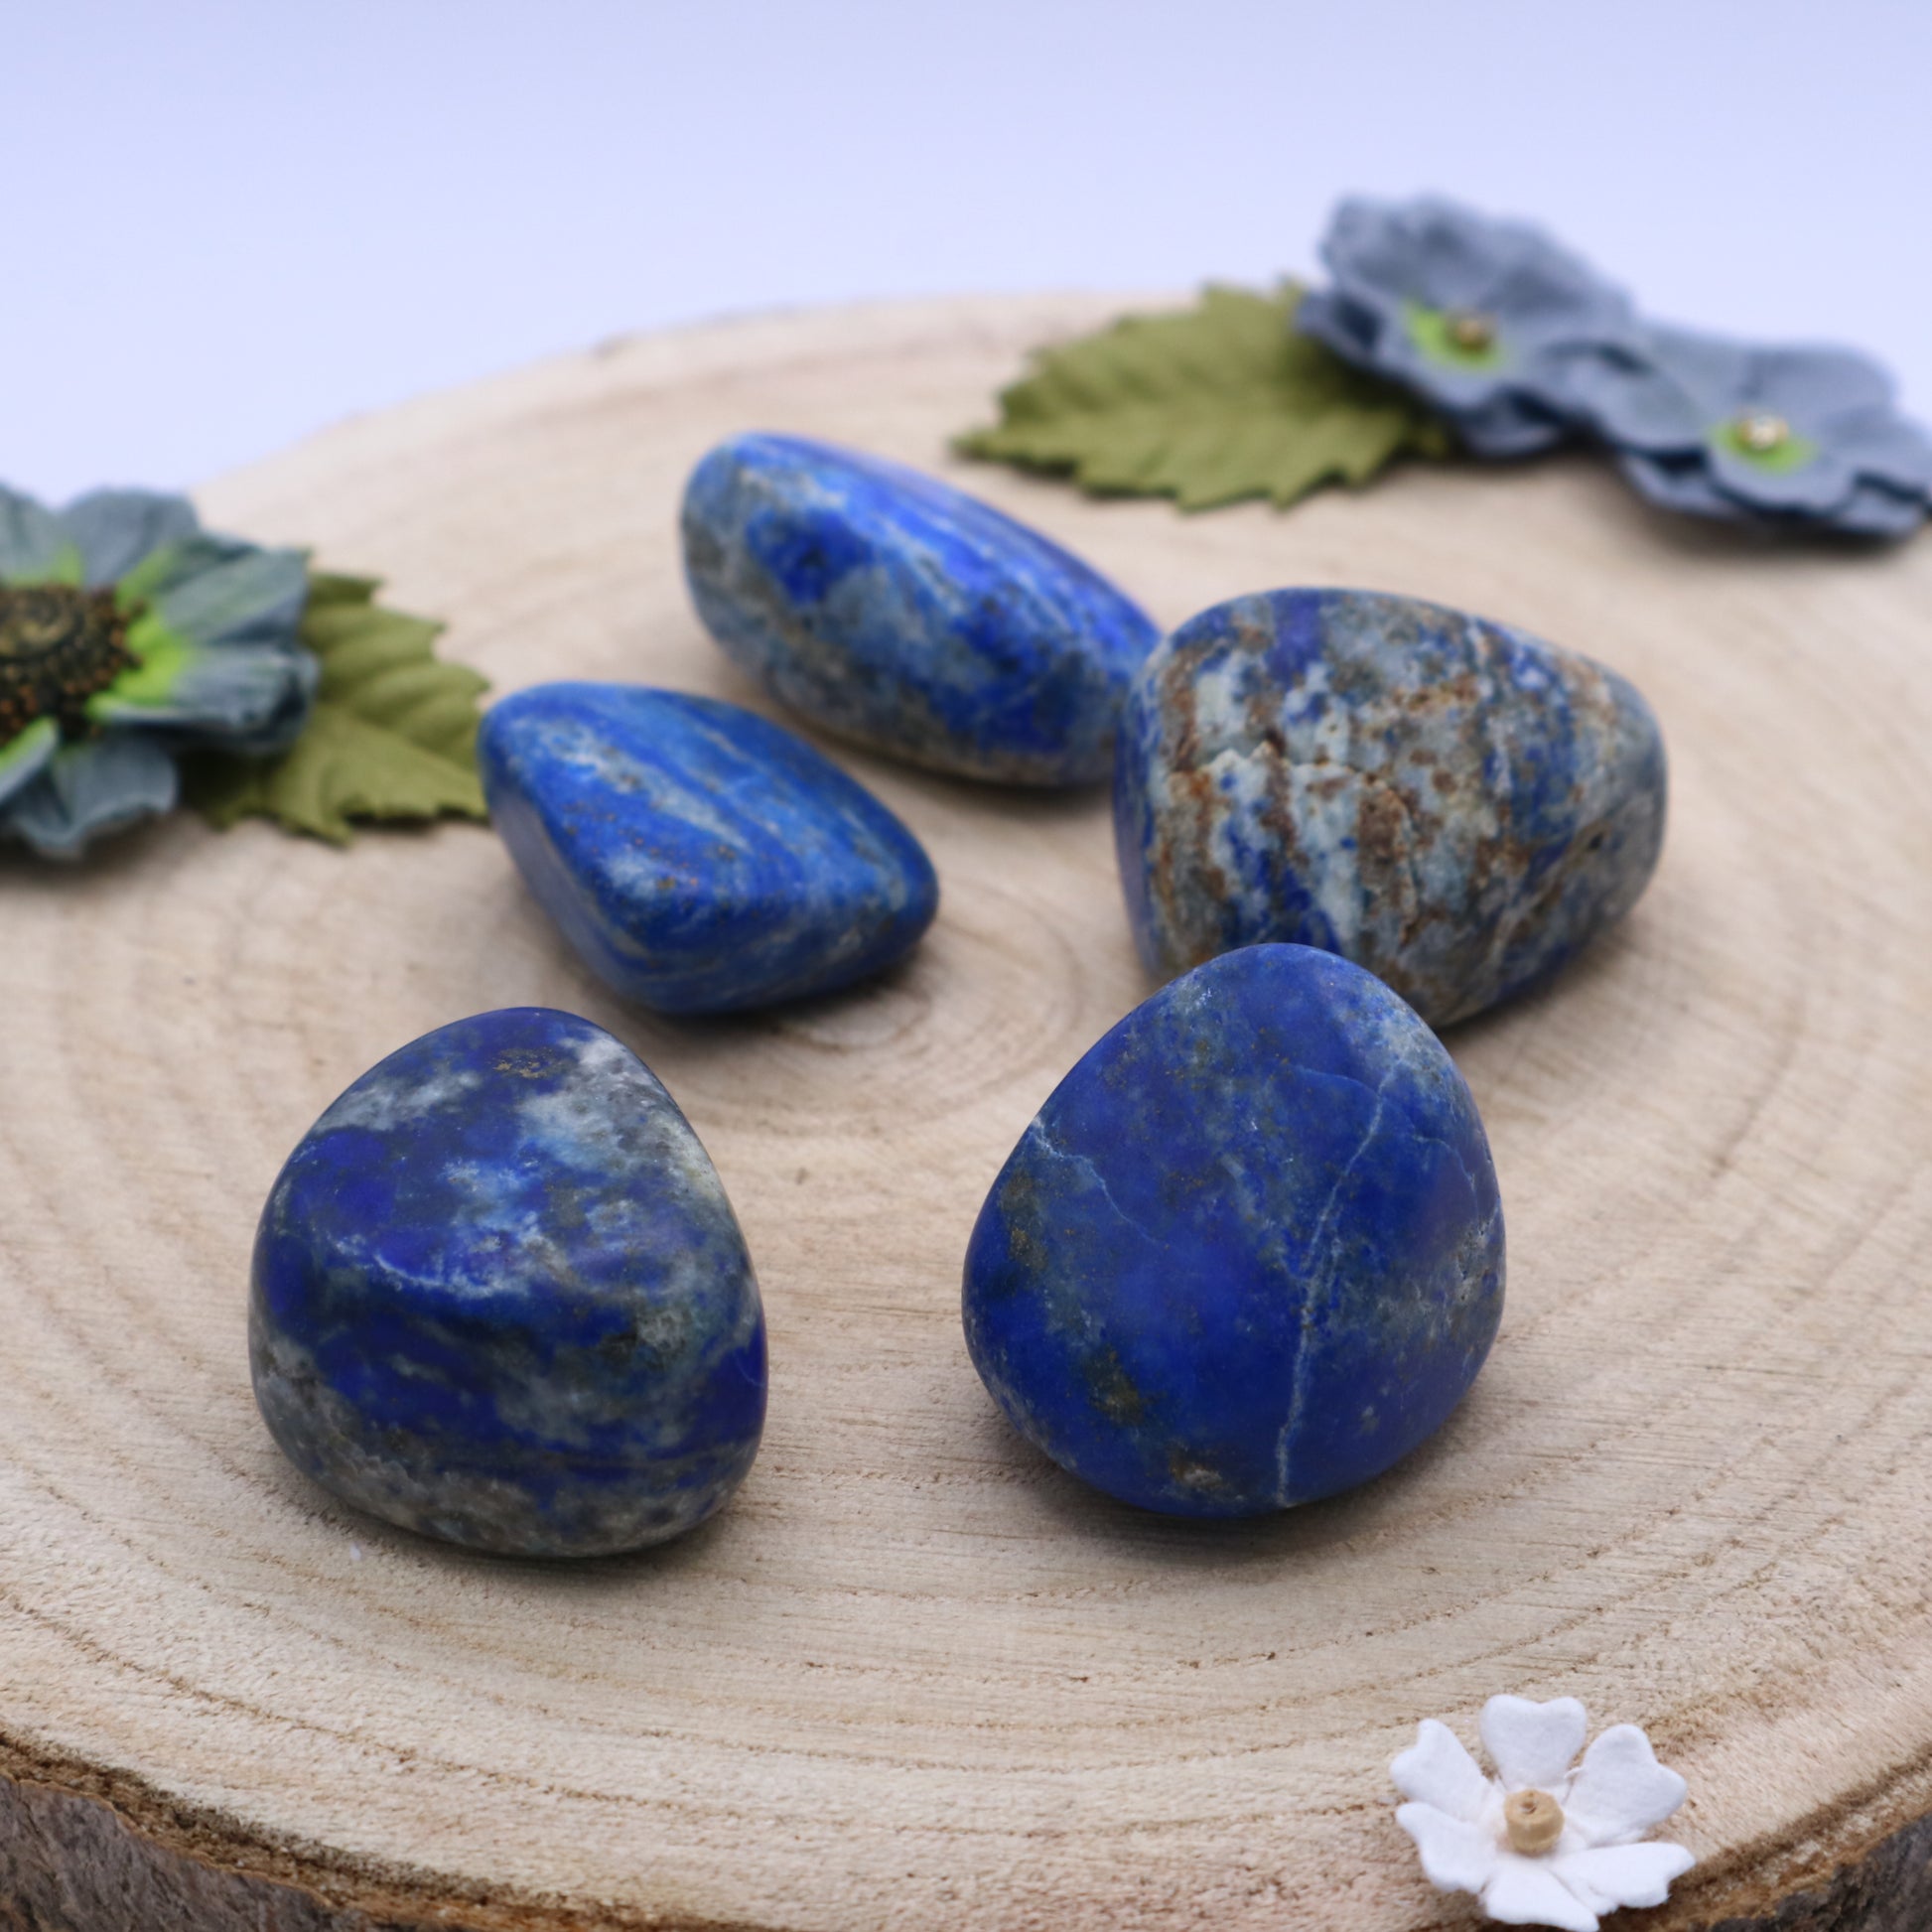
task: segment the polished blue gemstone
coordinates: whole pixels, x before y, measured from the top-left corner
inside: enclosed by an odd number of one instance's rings
[[[401,1526],[484,1551],[532,1557],[590,1556],[640,1548],[677,1535],[716,1511],[746,1474],[757,1451],[765,1406],[765,1340],[759,1297],[743,1237],[715,1170],[671,1096],[623,1044],[584,1019],[545,1009],[507,1009],[456,1022],[403,1046],[350,1086],[304,1137],[274,1184],[257,1231],[250,1321],[251,1364],[258,1405],[275,1439],[298,1467],[347,1501]]]
[[[517,691],[486,712],[479,742],[480,764],[493,822],[536,897],[592,969],[621,995],[669,1013],[720,1012],[760,1006],[842,987],[895,963],[914,945],[936,912],[938,886],[930,861],[912,834],[875,796],[793,733],[736,705],[692,695],[624,685],[557,682]]]
[[[1088,566],[1027,527],[949,485],[898,465],[799,438],[745,434],[710,451],[688,481],[682,519],[686,575],[701,618],[728,654],[785,704],[840,737],[936,770],[1020,784],[1072,785],[1106,777],[1124,690],[1159,636],[1147,614]]]
[[[1635,904],[1659,859],[1666,814],[1666,758],[1657,722],[1639,693],[1613,670],[1507,626],[1407,597],[1301,588],[1248,596],[1214,607],[1180,626],[1148,661],[1129,698],[1116,775],[1115,814],[1120,867],[1137,943],[1153,971],[1172,975],[1231,947],[1281,940],[1332,950],[1378,974],[1436,1027],[1451,1024],[1548,977]]]
[[[970,1238],[963,1285],[966,1337],[975,1366],[1016,1429],[1067,1469],[1105,1492],[1154,1510],[1189,1516],[1246,1516],[1326,1496],[1375,1476],[1437,1430],[1468,1390],[1494,1338],[1503,1303],[1504,1225],[1487,1141],[1466,1085],[1433,1033],[1376,978],[1331,955],[1297,946],[1265,945],[1227,953],[1161,990],[1102,1037],[1051,1094],[1000,1173]]]

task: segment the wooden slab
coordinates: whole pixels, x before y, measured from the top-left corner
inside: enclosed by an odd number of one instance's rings
[[[1114,304],[1065,298],[952,303],[749,322],[626,343],[344,427],[204,494],[215,522],[390,576],[397,601],[453,620],[450,647],[506,688],[557,675],[648,679],[757,702],[698,630],[679,582],[673,508],[686,470],[714,438],[750,426],[814,433],[941,469],[1076,546],[1172,622],[1226,595],[1293,582],[1373,585],[1473,607],[1597,654],[1635,678],[1660,711],[1673,753],[1673,831],[1658,881],[1628,926],[1548,993],[1452,1035],[1492,1134],[1510,1226],[1509,1304],[1491,1365],[1443,1436],[1367,1491],[1274,1520],[1217,1526],[1154,1519],[1085,1492],[1011,1435],[971,1372],[956,1315],[961,1252],[984,1189],[1037,1104],[1078,1053],[1145,993],[1118,902],[1105,801],[981,790],[842,755],[928,842],[944,883],[941,918],[910,969],[865,993],[737,1023],[676,1024],[619,1007],[573,963],[483,828],[372,836],[346,856],[255,826],[221,838],[181,817],[70,872],[6,862],[0,1274],[0,1927],[759,1927],[804,1932],[1466,1927],[1470,1906],[1430,1892],[1394,1820],[1386,1763],[1430,1715],[1465,1733],[1490,1693],[1581,1696],[1597,1722],[1638,1721],[1693,1787],[1680,1831],[1702,1862],[1652,1925],[1907,1928],[1932,1915],[1932,1639],[1926,1447],[1932,1428],[1932,539],[1890,555],[1778,550],[1654,518],[1593,463],[1403,477],[1366,495],[1183,519],[1163,504],[1103,504],[943,454],[1032,343],[1098,321]],[[351,1515],[291,1473],[254,1414],[242,1316],[254,1217],[284,1154],[345,1083],[409,1036],[475,1010],[535,1001],[583,1012],[631,1041],[685,1104],[739,1207],[767,1297],[771,1418],[759,1463],[724,1517],[664,1552],[571,1569],[468,1558]]]

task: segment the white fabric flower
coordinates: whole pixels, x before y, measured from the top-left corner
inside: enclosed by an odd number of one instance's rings
[[[1439,1889],[1474,1892],[1488,1917],[1502,1923],[1597,1932],[1598,1915],[1625,1906],[1657,1906],[1695,1859],[1679,1844],[1637,1842],[1685,1802],[1684,1778],[1658,1763],[1643,1729],[1623,1724],[1601,1732],[1573,1770],[1587,1729],[1585,1707],[1572,1697],[1541,1704],[1509,1695],[1490,1698],[1480,1717],[1480,1736],[1498,1775],[1489,1778],[1447,1725],[1433,1719],[1421,1723],[1417,1744],[1394,1759],[1390,1773],[1405,1799],[1396,1820],[1416,1843],[1425,1873]]]

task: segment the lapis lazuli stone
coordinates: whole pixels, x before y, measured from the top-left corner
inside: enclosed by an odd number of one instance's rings
[[[1656,866],[1666,821],[1666,757],[1657,722],[1640,694],[1616,672],[1506,625],[1408,598],[1354,591],[1298,589],[1237,598],[1187,621],[1149,659],[1128,701],[1115,783],[1116,840],[1131,919],[1144,960],[1165,977],[1232,947],[1281,940],[1333,950],[1380,976],[1436,1027],[1487,1008],[1553,973],[1634,905]]]
[[[1468,1390],[1496,1333],[1504,1292],[1504,1225],[1487,1142],[1468,1089],[1435,1035],[1377,979],[1332,955],[1297,946],[1265,945],[1226,953],[1160,991],[1104,1035],[1050,1095],[997,1178],[972,1235],[965,1265],[964,1319],[972,1361],[1016,1429],[1071,1472],[1110,1494],[1154,1510],[1189,1516],[1246,1516],[1324,1497],[1375,1476],[1437,1430]]]
[[[533,893],[586,962],[621,995],[669,1013],[718,1012],[755,1007],[836,989],[888,967],[911,949],[936,914],[938,885],[931,863],[912,833],[869,791],[793,733],[739,706],[699,696],[625,685],[558,682],[517,691],[487,711],[479,740],[480,764],[492,820]]]
[[[710,451],[688,482],[682,517],[685,570],[700,617],[727,653],[786,705],[842,738],[936,770],[1005,782],[1067,786],[1105,778],[1126,686],[1159,637],[1147,614],[1085,563],[992,507],[910,468],[799,438],[745,434]]]
[[[757,1452],[765,1406],[765,1335],[759,1296],[740,1228],[712,1164],[672,1098],[628,1048],[587,1020],[545,1009],[511,1009],[467,1018],[414,1040],[357,1080],[323,1115],[287,1161],[263,1211],[254,1256],[250,1340],[255,1395],[272,1435],[298,1467],[348,1502],[398,1525],[480,1550],[528,1557],[592,1557],[670,1539],[715,1512],[747,1473]]]

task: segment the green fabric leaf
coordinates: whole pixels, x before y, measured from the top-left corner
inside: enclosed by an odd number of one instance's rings
[[[1289,325],[1303,291],[1291,283],[1272,295],[1213,286],[1187,311],[1126,318],[1091,336],[1038,352],[1032,373],[1001,393],[1001,422],[958,439],[961,453],[1071,478],[1090,494],[1170,494],[1187,511],[1263,495],[1283,508],[1326,483],[1364,483],[1400,454],[1448,456],[1455,444],[1443,420],[1406,390],[1353,366]]]
[[[265,816],[338,845],[349,843],[353,820],[421,820],[449,813],[480,819],[487,816],[476,766],[477,700],[487,684],[476,671],[435,658],[434,645],[443,625],[379,607],[374,600],[380,581],[312,572],[300,636],[321,662],[321,680],[311,723],[288,753],[263,760],[205,753],[184,763],[188,799],[224,829],[244,816]]]

